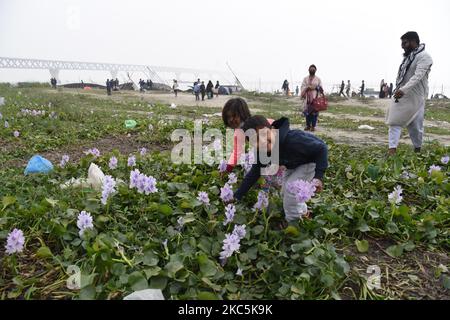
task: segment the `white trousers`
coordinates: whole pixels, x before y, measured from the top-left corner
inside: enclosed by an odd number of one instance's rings
[[[424,129],[424,106],[422,106],[420,110],[414,119],[407,127],[409,134],[411,140],[415,148],[421,148],[423,139]],[[389,148],[397,148],[400,140],[402,130],[402,126],[389,126]]]
[[[295,195],[291,193],[286,190],[289,183],[299,180],[309,181],[313,180],[315,174],[315,170],[316,166],[315,163],[307,163],[309,164],[302,165],[296,168],[297,169],[286,170],[284,176],[282,189],[283,199],[283,208],[285,213],[285,217],[288,222],[292,222],[298,220],[307,213],[307,207],[305,203],[299,203],[297,200]]]

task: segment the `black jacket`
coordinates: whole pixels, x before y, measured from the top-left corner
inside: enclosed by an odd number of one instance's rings
[[[315,178],[322,180],[325,172],[328,166],[328,149],[326,143],[314,135],[300,130],[291,130],[289,127],[289,119],[283,117],[272,124],[273,127],[279,130],[279,165],[284,166],[288,169],[295,169],[300,166],[305,164],[312,163],[316,163],[315,174]],[[249,172],[245,177],[239,188],[234,195],[237,200],[241,199],[257,181],[261,175],[260,171],[263,166],[259,162],[254,164]]]

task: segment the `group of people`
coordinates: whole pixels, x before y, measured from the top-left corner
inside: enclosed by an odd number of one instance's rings
[[[290,91],[289,84],[288,80],[284,80],[284,81],[281,88],[283,91],[284,95],[288,96],[290,95]],[[298,96],[299,96],[300,90],[298,85],[297,84],[295,91],[295,95]]]
[[[317,193],[322,191],[325,172],[328,166],[328,149],[327,144],[313,134],[305,131],[314,131],[318,113],[312,108],[312,101],[323,92],[321,79],[316,76],[317,67],[312,64],[309,68],[309,75],[304,78],[301,88],[301,96],[304,100],[304,112],[308,126],[303,130],[290,129],[289,120],[284,117],[278,120],[268,119],[261,115],[252,116],[246,102],[241,98],[230,99],[225,105],[222,111],[222,118],[225,126],[235,130],[233,151],[227,165],[226,171],[231,172],[241,158],[245,138],[249,134],[257,134],[257,139],[249,139],[256,142],[256,152],[261,150],[269,155],[273,153],[276,146],[279,169],[277,175],[282,171],[283,180],[282,187],[284,215],[287,222],[295,222],[311,215],[305,203],[299,203],[294,194],[286,191],[290,183],[298,180],[309,181],[315,186]],[[389,127],[389,155],[395,155],[398,146],[402,128],[407,127],[415,152],[420,152],[422,144],[425,100],[428,96],[428,78],[433,62],[431,57],[425,50],[425,45],[420,43],[419,35],[415,32],[408,32],[401,37],[404,58],[399,68],[392,101],[387,113],[386,122]],[[235,201],[240,201],[257,182],[262,175],[262,169],[275,164],[262,164],[258,156],[256,162],[247,173],[242,183],[234,194]],[[360,94],[364,94],[365,85],[363,80]],[[268,184],[269,178],[265,177],[262,188]]]
[[[214,96],[214,91],[216,95],[217,98],[219,94],[219,89],[220,85],[218,80],[215,85],[213,84],[211,80],[209,80],[207,85],[205,87],[204,81],[200,81],[200,79],[196,79],[198,80],[194,82],[193,87],[193,92],[195,96],[195,101],[200,101],[200,96],[201,94],[201,99],[203,102],[206,95],[208,99],[212,99]],[[175,86],[175,81],[174,84]]]
[[[152,90],[153,88],[153,83],[151,79],[149,79],[146,81],[142,79],[139,79],[139,84],[140,92],[143,92],[145,90]]]
[[[106,84],[107,94],[110,95],[111,95],[112,90],[117,91],[119,86],[119,81],[116,77],[116,79],[107,79]]]
[[[392,98],[393,92],[394,86],[393,88],[393,83],[391,83],[388,85],[383,79],[380,84],[380,89],[379,98],[381,99],[388,98]]]
[[[342,96],[344,97],[351,98],[351,94],[350,96],[351,90],[351,83],[349,79],[347,82],[347,84],[346,85],[343,79],[340,86],[340,89],[339,96],[343,95]],[[344,92],[345,89],[345,94]]]

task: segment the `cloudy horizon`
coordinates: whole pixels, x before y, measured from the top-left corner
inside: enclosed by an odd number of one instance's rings
[[[322,0],[313,2],[283,1],[202,1],[190,2],[175,0],[168,2],[130,0],[125,3],[115,0],[105,1],[70,0],[60,1],[0,0],[0,57],[8,57],[150,65],[220,70],[232,77],[226,66],[227,61],[247,88],[251,89],[278,90],[285,78],[294,86],[306,75],[308,66],[313,63],[318,66],[318,75],[330,89],[342,80],[351,80],[355,89],[364,78],[369,87],[377,87],[381,79],[394,83],[397,70],[402,58],[399,36],[410,30],[417,31],[434,61],[430,78],[430,93],[443,91],[450,94],[450,62],[446,57],[449,47],[445,40],[450,29],[450,21],[447,16],[450,8],[450,2],[442,0],[430,0],[425,8],[420,1],[360,1],[352,0],[342,1]],[[50,76],[47,70],[30,70],[0,69],[0,82],[47,81]],[[62,71],[60,77],[63,82],[86,81],[102,82],[110,74],[99,72]]]

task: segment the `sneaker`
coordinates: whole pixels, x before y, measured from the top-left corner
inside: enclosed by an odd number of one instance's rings
[[[309,127],[305,127],[304,131],[309,131],[312,129]]]
[[[316,131],[314,126],[313,128],[312,126],[311,130],[312,132]]]

